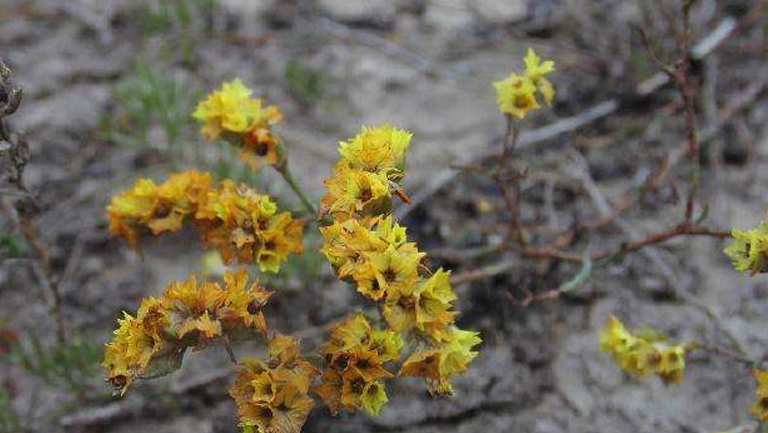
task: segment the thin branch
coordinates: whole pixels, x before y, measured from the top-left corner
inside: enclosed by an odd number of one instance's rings
[[[14,170],[9,177],[10,184],[20,191],[12,197],[12,215],[23,236],[31,247],[36,261],[36,273],[44,286],[52,295],[51,312],[56,322],[56,328],[58,341],[63,344],[67,340],[65,323],[61,310],[62,298],[58,280],[53,270],[47,247],[40,239],[31,219],[31,212],[38,207],[23,180],[23,172],[28,160],[28,147],[26,141],[20,136],[11,132],[5,123],[5,118],[15,113],[22,101],[22,89],[14,84],[11,71],[0,57],[0,91],[5,97],[0,100],[0,141],[4,141],[10,145],[6,150],[11,160]]]
[[[543,127],[527,132],[521,133],[517,147],[521,148],[540,143],[577,130],[607,117],[616,112],[626,102],[618,98],[612,98],[588,108],[571,117],[561,119]],[[720,47],[726,41],[735,35],[756,22],[768,2],[768,0],[762,0],[754,8],[740,18],[728,17],[723,18],[714,29],[697,44],[691,50],[693,60],[702,60]],[[446,168],[435,175],[411,197],[412,201],[411,205],[398,207],[395,212],[397,218],[402,219],[406,217],[459,175],[460,171],[450,168]],[[645,97],[661,89],[670,82],[670,78],[665,73],[661,72],[638,84],[635,89],[637,96]],[[460,166],[473,165],[494,156],[498,155],[498,151],[493,147],[483,152],[478,152],[467,158],[463,158],[455,163]]]

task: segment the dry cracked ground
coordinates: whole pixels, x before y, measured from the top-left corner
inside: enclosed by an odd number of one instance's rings
[[[10,124],[27,135],[32,156],[24,177],[41,204],[33,222],[49,249],[63,291],[63,313],[73,332],[98,346],[108,339],[120,310],[133,311],[141,297],[159,292],[169,280],[183,278],[200,267],[201,251],[191,232],[147,241],[139,254],[107,235],[104,209],[111,196],[142,174],[162,178],[169,170],[190,166],[247,178],[295,207],[280,179],[268,173],[252,178],[222,151],[200,142],[188,114],[197,98],[222,80],[240,77],[264,97],[282,107],[286,119],[278,128],[290,146],[290,162],[313,197],[318,199],[335,158],[335,145],[366,124],[389,122],[414,132],[405,186],[417,196],[459,163],[498,147],[505,123],[496,110],[491,82],[517,67],[529,45],[556,61],[557,103],[526,123],[528,131],[579,115],[603,101],[624,97],[655,69],[639,47],[635,27],[653,28],[661,50],[670,46],[660,21],[645,21],[640,2],[616,0],[226,0],[214,1],[0,0],[0,52],[24,90],[24,102]],[[461,326],[481,330],[485,341],[471,371],[456,381],[455,397],[432,400],[418,381],[402,380],[390,385],[390,403],[377,419],[358,414],[332,418],[323,408],[313,411],[303,431],[504,432],[713,432],[749,423],[753,384],[749,370],[726,359],[698,354],[691,358],[683,385],[667,387],[655,380],[638,381],[620,373],[597,348],[597,331],[611,313],[632,324],[648,323],[681,339],[695,339],[728,348],[729,340],[700,306],[707,306],[756,358],[768,350],[766,280],[737,275],[723,256],[721,240],[682,238],[626,256],[594,271],[588,283],[560,299],[523,306],[514,301],[520,288],[554,288],[574,271],[566,266],[522,261],[501,274],[460,285]],[[222,349],[189,354],[181,370],[160,380],[137,383],[123,399],[109,397],[98,371],[81,379],[79,396],[0,358],[0,380],[25,431],[102,432],[237,432],[233,403],[225,396],[231,368]],[[759,16],[695,66],[700,81],[699,128],[716,127],[706,142],[699,198],[708,205],[707,224],[724,228],[753,226],[763,217],[768,199],[766,18]],[[630,100],[620,111],[576,129],[568,128],[520,152],[533,175],[526,188],[524,219],[550,204],[548,224],[558,228],[598,214],[575,166],[581,163],[609,203],[640,182],[670,148],[682,143],[682,119],[674,90],[668,87],[641,101]],[[485,180],[463,172],[425,199],[404,221],[425,250],[436,250],[435,261],[462,271],[481,265],[455,252],[495,239],[488,229],[504,219],[499,193]],[[267,313],[271,327],[303,336],[308,350],[315,344],[324,324],[363,304],[350,287],[338,283],[315,251],[284,277],[267,280],[278,291]],[[24,260],[3,257],[0,263],[0,316],[3,326],[46,347],[54,343],[53,325],[39,282]],[[682,211],[685,177],[674,169],[668,180],[585,246],[596,251],[617,243],[630,233],[648,233],[673,223]],[[699,0],[694,13],[694,40],[704,40],[725,18],[742,16],[758,2]],[[3,231],[13,232],[9,221],[2,220]]]

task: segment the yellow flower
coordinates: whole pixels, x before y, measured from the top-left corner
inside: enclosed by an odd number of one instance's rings
[[[312,365],[301,356],[298,342],[293,338],[278,334],[268,342],[268,352],[269,360],[265,362],[254,358],[243,359],[240,363],[235,381],[228,391],[237,404],[241,427],[254,427],[260,432],[291,433],[299,432],[314,404],[312,399],[307,394],[311,382],[318,372]]]
[[[256,280],[249,285],[247,283],[248,276],[243,268],[236,272],[228,272],[224,274],[225,288],[224,299],[222,305],[217,313],[230,333],[235,327],[254,328],[264,335],[267,331],[266,321],[261,310],[273,293],[262,289]]]
[[[206,340],[213,339],[222,335],[222,325],[215,313],[224,305],[225,293],[218,284],[210,282],[197,283],[196,279],[193,275],[185,282],[172,282],[166,290],[162,298],[164,304],[168,312],[169,323],[168,331],[177,338],[181,339],[190,334],[199,346]]]
[[[223,181],[219,188],[209,193],[206,205],[199,210],[196,215],[198,225],[202,228],[203,241],[219,250],[225,263],[232,263],[236,261],[243,264],[257,263],[262,271],[277,272],[289,254],[302,252],[303,223],[291,217],[289,213],[277,213],[277,205],[267,196],[261,195],[244,185],[238,188],[230,181]]]
[[[255,171],[265,166],[276,166],[281,164],[285,159],[282,143],[279,138],[275,136],[268,129],[258,129],[260,130],[246,134],[241,143],[239,155],[240,160],[246,163],[251,169]]]
[[[754,370],[753,373],[757,383],[755,394],[755,402],[750,409],[750,412],[759,419],[763,423],[768,422],[768,371]]]
[[[256,432],[283,433],[299,433],[306,421],[308,415],[314,405],[313,400],[305,394],[298,391],[295,387],[285,386],[278,390],[270,402],[244,402],[238,405],[238,414],[240,418],[240,426],[247,432]]]
[[[202,122],[201,135],[209,141],[222,137],[240,150],[240,159],[247,163],[251,169],[256,170],[266,165],[279,165],[283,160],[282,144],[271,128],[282,120],[282,115],[277,106],[264,106],[261,99],[251,97],[252,91],[244,85],[239,78],[229,82],[225,82],[220,90],[212,92],[206,99],[200,102],[192,116]]]
[[[732,230],[733,242],[725,248],[724,252],[732,261],[734,267],[737,271],[744,272],[748,272],[752,274],[768,272],[768,223],[763,222],[756,228],[746,231],[735,229]]]
[[[381,215],[388,213],[392,205],[392,192],[390,188],[390,182],[385,173],[375,173],[349,167],[339,164],[335,169],[332,177],[325,180],[326,192],[322,200],[325,211],[332,216],[334,220],[343,221],[350,218]]]
[[[362,314],[358,313],[349,317],[333,327],[328,344],[323,348],[323,352],[326,356],[329,365],[345,369],[350,365],[350,357],[360,357],[363,352],[375,352],[376,356],[383,362],[396,360],[403,345],[403,342],[399,335],[391,330],[374,330]],[[339,363],[340,358],[344,359]]]
[[[344,384],[341,372],[331,368],[326,368],[323,372],[321,378],[321,383],[317,386],[313,388],[314,393],[318,395],[322,401],[328,408],[332,415],[337,415],[342,408],[342,400],[341,402],[342,391]]]
[[[405,344],[399,334],[389,329],[384,329],[382,330],[371,330],[368,334],[369,339],[366,348],[375,351],[378,355],[382,362],[387,362],[399,360],[401,350]]]
[[[383,384],[379,381],[373,381],[366,384],[360,397],[360,404],[362,408],[372,416],[377,416],[384,405],[389,401]]]
[[[342,158],[342,162],[349,167],[375,173],[383,173],[391,180],[396,181],[400,179],[404,168],[405,152],[410,144],[412,133],[398,129],[389,124],[384,124],[376,127],[363,127],[362,132],[348,141],[341,142],[339,146],[339,152]]]
[[[524,62],[526,69],[525,75],[531,79],[536,88],[544,98],[544,100],[547,105],[551,105],[552,100],[554,97],[554,88],[550,81],[545,78],[546,75],[554,71],[554,62],[549,60],[542,62],[540,58],[531,47],[529,48],[525,57],[524,58]]]
[[[537,88],[533,81],[529,77],[512,74],[508,78],[493,83],[497,93],[497,101],[500,111],[520,119],[524,118],[529,112],[540,107],[535,95]]]
[[[423,377],[426,381],[429,392],[439,395],[452,393],[452,387],[449,381],[450,377],[463,373],[471,362],[479,353],[471,349],[482,341],[477,332],[462,330],[453,326],[446,341],[437,346],[415,352],[404,362],[398,374],[401,378],[410,376]]]
[[[425,255],[414,248],[410,248],[407,244],[398,248],[391,245],[384,251],[365,253],[365,264],[360,271],[353,275],[359,292],[372,300],[379,300],[387,294],[396,292],[411,293],[419,279],[418,268],[421,260]]]
[[[342,382],[341,386],[340,401],[341,405],[348,411],[353,411],[357,408],[365,409],[371,416],[377,416],[383,406],[388,400],[383,383],[377,380],[371,380],[362,375],[358,370],[350,369],[345,371],[341,374]]]
[[[555,91],[551,82],[545,76],[554,71],[554,62],[548,60],[543,62],[533,49],[529,48],[524,59],[525,71],[523,75],[512,73],[506,79],[492,83],[496,90],[498,106],[500,111],[520,119],[524,118],[529,112],[540,107],[539,101],[536,96],[537,92],[542,96],[545,104],[549,106],[554,98]]]
[[[618,320],[615,316],[611,315],[599,336],[599,345],[600,351],[615,354],[627,354],[636,344],[636,339],[632,334],[627,331],[622,322]]]
[[[368,258],[364,253],[383,252],[389,247],[415,249],[415,244],[407,244],[406,229],[397,224],[391,216],[384,218],[349,219],[341,222],[335,221],[332,225],[320,228],[324,239],[324,245],[321,250],[334,268],[339,278],[344,279],[352,277],[357,273],[363,271]]]
[[[666,345],[662,343],[657,343],[658,353],[660,358],[655,368],[656,374],[666,383],[682,383],[683,379],[683,373],[685,366],[685,359],[686,349],[680,345]]]
[[[282,116],[277,106],[268,106],[264,107],[261,99],[251,97],[252,91],[242,83],[241,79],[237,78],[231,81],[223,83],[221,89],[210,93],[205,100],[200,102],[192,116],[203,123],[201,130],[203,137],[209,140],[215,140],[224,133],[238,133],[242,134],[255,132],[261,129],[267,129],[272,125],[282,120]]]
[[[330,340],[322,350],[327,362],[327,367],[322,376],[321,384],[313,390],[323,400],[333,414],[342,409],[353,411],[361,407],[372,415],[377,415],[382,407],[387,401],[386,393],[381,379],[389,378],[393,375],[383,367],[384,363],[398,359],[404,341],[391,330],[373,330],[367,320],[360,314],[356,314],[332,328]]]
[[[171,174],[169,179],[158,186],[150,179],[139,179],[133,188],[114,197],[107,209],[109,221],[109,234],[122,237],[133,247],[136,247],[139,235],[146,230],[155,235],[168,231],[178,231],[186,217],[194,214],[205,200],[211,184],[210,175],[193,171]]]
[[[289,385],[296,387],[301,393],[307,393],[310,387],[311,381],[320,373],[314,366],[301,356],[299,342],[295,338],[277,334],[268,342],[268,354],[270,358],[268,365],[276,384]]]
[[[107,379],[122,396],[135,377],[142,377],[147,370],[153,358],[168,347],[164,338],[164,329],[167,324],[166,312],[161,302],[155,298],[146,298],[142,302],[135,318],[124,312],[124,318],[118,320],[118,329],[114,331],[114,338],[105,346],[105,357],[102,365],[108,370]]]
[[[664,334],[649,328],[633,332],[628,331],[620,321],[614,316],[610,316],[599,337],[600,351],[609,353],[617,365],[624,371],[638,377],[644,377],[654,372],[666,383],[682,383],[685,365],[685,355],[688,349],[682,345],[675,345],[668,343]]]
[[[393,290],[388,292],[383,307],[383,316],[395,332],[406,332],[416,328],[438,341],[448,338],[448,325],[452,324],[456,313],[452,310],[452,303],[456,298],[449,281],[450,273],[440,269],[429,278],[421,282],[413,288],[408,290]]]

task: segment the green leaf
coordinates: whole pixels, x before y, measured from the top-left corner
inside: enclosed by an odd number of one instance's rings
[[[151,379],[164,376],[172,373],[178,370],[182,366],[185,348],[174,348],[174,349],[166,353],[152,359],[146,372],[138,377],[144,379]]]

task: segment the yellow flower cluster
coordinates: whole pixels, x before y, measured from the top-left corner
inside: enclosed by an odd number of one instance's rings
[[[732,229],[733,242],[725,248],[724,253],[730,258],[735,269],[741,272],[748,272],[753,275],[759,273],[768,272],[768,221],[764,221],[757,227],[746,231],[737,229]]]
[[[670,344],[662,333],[651,329],[644,329],[633,332],[628,331],[620,321],[614,316],[610,316],[599,337],[600,350],[610,354],[615,362],[625,372],[641,377],[654,373],[666,383],[682,383],[685,364],[685,356],[688,349],[683,345],[676,345]]]
[[[404,343],[399,335],[390,330],[374,330],[361,314],[357,314],[336,325],[332,331],[330,340],[322,351],[326,358],[327,366],[322,376],[322,383],[314,389],[335,416],[341,408],[351,412],[360,407],[371,415],[377,415],[388,400],[382,379],[390,378],[394,375],[383,367],[386,362],[397,361]]]
[[[325,211],[334,219],[331,224],[321,228],[324,240],[322,251],[329,261],[340,279],[352,282],[363,296],[377,302],[390,331],[408,336],[410,341],[419,343],[419,347],[405,362],[401,375],[424,377],[431,393],[443,394],[451,392],[450,377],[463,372],[477,353],[470,350],[481,341],[477,333],[457,329],[454,325],[456,313],[453,307],[456,297],[450,284],[448,272],[440,269],[432,273],[422,264],[425,254],[419,251],[415,243],[408,241],[405,230],[391,217],[392,195],[405,196],[399,186],[403,176],[405,152],[410,142],[411,134],[388,125],[364,129],[362,133],[339,146],[340,159],[331,178],[326,181],[327,192],[323,200]],[[330,373],[332,377],[323,383],[340,383],[340,373]],[[375,391],[385,397],[384,390],[376,386]],[[428,360],[440,361],[431,364]]]
[[[212,187],[209,175],[191,171],[171,175],[168,181],[159,185],[148,179],[140,179],[133,188],[114,197],[107,209],[111,234],[123,237],[135,248],[140,234],[148,230],[153,234],[179,230],[186,218],[191,219],[194,225],[200,229],[205,243],[219,250],[225,263],[258,264],[262,271],[277,272],[289,253],[302,253],[303,222],[295,219],[287,212],[279,213],[276,205],[270,197],[258,193],[245,185],[237,186],[231,181],[223,181],[216,188]]]
[[[206,99],[200,102],[192,116],[203,124],[200,131],[202,136],[208,140],[223,139],[240,149],[240,158],[254,170],[266,165],[276,165],[282,161],[282,151],[279,139],[272,131],[272,127],[283,119],[279,108],[273,105],[265,106],[262,100],[258,98],[252,98],[252,90],[246,87],[239,78],[232,81],[224,83],[220,89],[209,94]]]
[[[388,213],[391,209],[393,194],[405,198],[398,183],[402,178],[406,150],[410,144],[411,134],[387,124],[374,127],[364,127],[362,132],[348,141],[339,143],[339,151],[342,157],[334,168],[333,175],[325,181],[326,193],[322,200],[325,212],[329,214],[337,221]]]
[[[479,353],[471,349],[482,341],[477,332],[462,330],[452,326],[444,343],[436,347],[416,352],[404,362],[398,375],[403,376],[423,377],[427,382],[430,392],[438,394],[452,394],[452,389],[449,378],[462,373],[466,370],[469,364]]]
[[[167,181],[159,185],[149,179],[140,179],[131,190],[126,191],[114,197],[107,209],[109,221],[109,231],[111,235],[123,237],[131,246],[136,247],[141,232],[148,230],[155,235],[168,231],[177,231],[181,228],[185,218],[190,215],[194,216],[200,204],[204,202],[211,185],[211,178],[209,174],[192,171],[172,174]]]
[[[268,362],[253,357],[240,362],[235,381],[228,391],[236,403],[241,426],[245,432],[298,433],[305,422],[308,414],[314,405],[312,398],[308,396],[311,382],[319,373],[315,367],[301,356],[299,342],[294,338],[278,334],[268,341]]]
[[[231,337],[254,330],[265,335],[267,328],[261,309],[272,293],[260,288],[258,282],[248,283],[248,278],[244,270],[224,274],[224,286],[215,282],[198,283],[194,277],[184,282],[174,282],[169,285],[162,296],[158,298],[151,297],[143,299],[135,317],[124,312],[124,318],[117,321],[119,325],[111,342],[107,343],[103,365],[108,371],[107,379],[122,395],[135,378],[151,376],[151,362],[164,356],[181,355],[187,347],[201,348],[224,335]]]
[[[198,224],[202,229],[203,241],[219,250],[225,263],[258,263],[261,271],[278,272],[281,264],[286,261],[289,253],[300,254],[303,250],[303,222],[295,219],[287,212],[278,213],[276,204],[270,197],[263,195],[244,185],[237,187],[230,181],[223,181],[218,188],[209,192],[206,203],[201,206],[196,215]]]
[[[525,117],[529,112],[539,108],[540,104],[537,94],[541,96],[547,105],[551,105],[555,92],[552,84],[545,76],[554,71],[554,62],[549,60],[543,62],[533,49],[529,48],[524,59],[525,73],[521,75],[514,72],[505,79],[493,83],[497,94],[497,103],[501,112],[521,119]]]
[[[755,369],[754,374],[757,384],[755,395],[756,400],[750,409],[751,413],[757,417],[762,423],[768,422],[768,371],[756,370]]]

